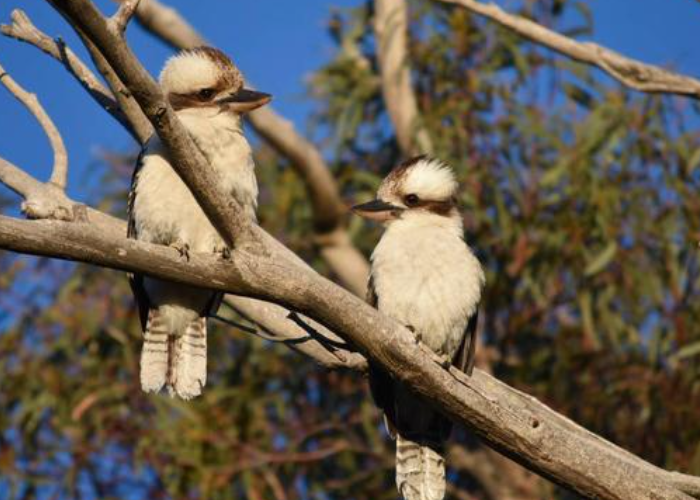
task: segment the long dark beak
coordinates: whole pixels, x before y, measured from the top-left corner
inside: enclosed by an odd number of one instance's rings
[[[382,222],[397,218],[403,209],[403,208],[391,204],[380,199],[376,199],[366,203],[353,206],[351,210],[356,214],[364,218]]]
[[[217,100],[218,104],[238,113],[246,113],[258,108],[270,102],[273,97],[269,94],[244,88],[242,88],[234,93],[221,99]]]

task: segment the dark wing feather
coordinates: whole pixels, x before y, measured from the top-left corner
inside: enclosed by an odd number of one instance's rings
[[[376,405],[384,412],[388,431],[393,437],[395,434],[394,430],[395,424],[395,392],[394,381],[388,373],[380,367],[369,361],[369,383],[371,393]],[[369,277],[368,287],[366,299],[367,303],[373,307],[377,308],[378,302],[378,297],[375,290],[372,276]]]
[[[469,320],[463,336],[462,340],[453,360],[453,365],[471,377],[473,371],[475,360],[477,337],[478,313],[478,308]]]
[[[143,164],[143,157],[147,148],[144,146],[137,159],[132,178],[127,204],[127,237],[131,239],[138,239],[137,231],[133,213],[134,205],[139,174]],[[143,275],[128,273],[129,282],[137,304],[139,312],[139,316],[142,328],[145,332],[150,303],[143,284]]]

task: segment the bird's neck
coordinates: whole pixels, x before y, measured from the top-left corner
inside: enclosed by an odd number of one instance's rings
[[[214,133],[218,134],[225,133],[234,133],[238,134],[242,133],[241,116],[235,113],[222,111],[217,108],[186,108],[181,110],[177,111],[177,115],[183,124],[191,134],[198,136],[198,135]]]
[[[403,214],[402,217],[389,223],[383,235],[372,256],[372,260],[394,259],[402,255],[410,261],[418,254],[430,254],[436,245],[442,248],[454,246],[460,248],[464,246],[464,239],[463,224],[459,213],[455,210],[454,214],[446,216],[426,213],[418,214]]]

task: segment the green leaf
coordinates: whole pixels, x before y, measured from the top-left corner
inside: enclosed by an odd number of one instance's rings
[[[617,243],[613,241],[591,261],[585,266],[584,274],[586,277],[590,277],[602,271],[612,260],[615,256],[617,251]]]

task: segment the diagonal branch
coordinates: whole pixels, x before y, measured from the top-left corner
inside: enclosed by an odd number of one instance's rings
[[[640,91],[652,93],[667,93],[684,95],[700,100],[700,80],[637,61],[594,43],[590,42],[579,42],[551,30],[526,18],[508,13],[492,3],[482,3],[475,0],[438,0],[442,2],[461,6],[508,28],[528,39],[581,62],[598,67],[626,86]]]
[[[375,0],[374,5],[375,9],[373,25],[377,47],[377,53],[381,78],[383,98],[393,125],[399,146],[404,156],[413,156],[417,154],[431,154],[434,150],[426,128],[420,125],[417,101],[412,87],[407,55],[407,35],[408,25],[407,2],[403,0]]]
[[[4,68],[0,64],[0,81],[14,97],[24,105],[34,116],[46,134],[52,147],[54,160],[51,176],[49,182],[61,190],[65,190],[67,179],[67,173],[68,159],[67,154],[63,140],[58,130],[51,119],[45,111],[38,99],[36,95],[28,92],[24,89],[9,75]]]
[[[586,497],[608,500],[687,500],[698,497],[700,478],[663,470],[603,439],[555,412],[537,400],[510,387],[477,368],[471,378],[453,368],[444,369],[441,359],[427,347],[418,343],[407,329],[384,316],[357,298],[307,268],[290,261],[277,258],[275,246],[269,245],[270,257],[253,254],[246,249],[234,248],[231,261],[223,261],[214,256],[203,254],[192,254],[187,262],[173,249],[106,234],[91,224],[80,224],[57,221],[24,221],[0,216],[0,247],[14,251],[81,261],[131,272],[137,272],[172,281],[249,296],[278,303],[291,310],[306,314],[342,336],[450,417],[469,426],[490,445],[531,469]]]
[[[152,133],[152,128],[150,124],[133,100],[129,101],[125,98],[120,101],[120,93],[117,92],[117,97],[107,88],[100,81],[85,63],[60,39],[53,39],[34,26],[28,16],[21,9],[14,9],[11,15],[12,24],[0,26],[0,31],[6,36],[22,41],[38,48],[62,64],[74,77],[95,101],[121,124],[133,138],[141,144],[145,142]],[[109,78],[105,71],[100,70]],[[95,61],[99,69],[99,62]]]

